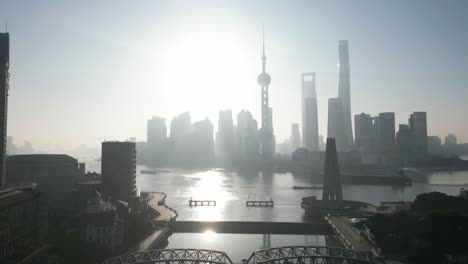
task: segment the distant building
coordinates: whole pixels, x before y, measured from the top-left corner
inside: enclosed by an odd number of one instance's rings
[[[313,151],[319,150],[318,118],[317,102],[317,98],[315,86],[315,73],[303,73],[301,78],[302,84],[302,125],[303,147]]]
[[[167,138],[167,130],[164,118],[157,117],[153,117],[147,121],[147,141],[148,147],[153,148],[159,148],[163,146],[164,145]]]
[[[110,197],[116,200],[120,200],[128,202],[137,197],[136,178],[136,154],[135,143],[131,142],[121,142],[109,141],[102,143],[101,174],[102,172],[102,190],[105,197]]]
[[[452,133],[448,134],[445,138],[445,142],[443,142],[447,145],[457,145],[457,137],[453,134]]]
[[[445,138],[444,151],[451,154],[457,154],[458,152],[458,145],[457,138],[454,134],[450,133]]]
[[[356,145],[360,150],[365,151],[369,151],[372,149],[374,138],[374,129],[373,118],[368,114],[362,113],[355,116],[355,141]]]
[[[210,120],[207,118],[200,121],[194,122],[192,128],[190,136],[190,140],[186,145],[191,155],[187,158],[192,162],[197,165],[208,166],[214,161],[214,130],[213,125]]]
[[[48,206],[54,209],[62,208],[63,209],[70,209],[70,205],[72,197],[72,191],[81,174],[77,160],[71,156],[65,155],[43,154],[33,154],[29,155],[17,155],[9,156],[7,160],[7,183],[30,182],[34,182],[38,184],[38,190],[46,194],[48,202]]]
[[[379,137],[379,143],[381,151],[385,151],[393,149],[395,145],[395,114],[392,112],[387,112],[385,113],[380,113],[379,116],[379,127],[378,131]]]
[[[396,135],[396,141],[398,149],[400,154],[400,158],[404,164],[409,162],[410,155],[413,153],[415,144],[415,136],[413,132],[408,125],[404,124],[400,124],[399,129]]]
[[[349,55],[348,40],[339,40],[339,86],[338,97],[342,99],[343,110],[344,116],[343,115],[345,129],[344,133],[347,141],[343,144],[348,148],[353,145],[353,138],[351,116],[351,97],[350,74],[350,60]]]
[[[236,134],[237,150],[239,159],[243,160],[247,160],[252,159],[257,157],[259,153],[259,144],[257,134],[257,121],[254,119],[249,111],[242,110],[237,117],[237,130]]]
[[[409,122],[409,124],[410,128],[415,136],[415,151],[418,153],[423,154],[427,153],[428,148],[427,147],[427,121],[426,112],[414,112],[414,113],[410,115]]]
[[[291,150],[293,151],[297,149],[301,146],[301,135],[299,129],[299,124],[297,123],[293,123],[291,126],[291,133],[290,142]]]
[[[442,153],[442,142],[440,137],[436,136],[428,136],[427,139],[428,149],[428,153],[433,154],[438,154]]]
[[[171,122],[170,135],[171,140],[175,142],[176,142],[189,132],[191,125],[191,117],[189,112],[184,112],[178,116],[174,117]]]
[[[234,138],[235,140],[234,131],[234,126],[232,114],[232,110],[221,110],[219,113],[218,130],[216,138],[217,155],[221,161],[225,163],[229,163],[233,161],[235,154],[235,145]]]
[[[341,98],[330,98],[328,102],[328,138],[334,138],[336,143],[336,147],[339,152],[349,151],[349,146],[347,137],[346,132],[346,128],[344,118],[343,104]]]

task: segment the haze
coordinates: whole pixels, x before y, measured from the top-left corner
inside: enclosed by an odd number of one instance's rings
[[[209,117],[216,127],[219,109],[232,109],[235,116],[242,109],[249,109],[256,119],[260,120],[260,91],[256,79],[261,70],[262,23],[266,33],[267,70],[272,77],[270,88],[270,104],[274,112],[274,126],[278,144],[289,137],[291,123],[301,123],[301,72],[316,71],[320,134],[326,135],[327,99],[338,95],[338,39],[349,39],[353,115],[364,112],[374,115],[388,111],[395,112],[397,123],[407,123],[408,115],[415,111],[426,111],[428,116],[428,134],[443,137],[450,133],[457,135],[460,142],[468,142],[467,106],[468,94],[468,1],[425,1],[303,1],[291,6],[285,1],[94,1],[65,2],[59,1],[0,1],[0,20],[8,19],[8,30],[11,35],[11,67],[8,134],[14,137],[15,145],[29,139],[37,149],[73,148],[82,143],[95,148],[105,139],[121,140],[131,137],[146,140],[146,120],[155,115],[165,117],[168,125],[173,116],[190,110],[193,121]]]

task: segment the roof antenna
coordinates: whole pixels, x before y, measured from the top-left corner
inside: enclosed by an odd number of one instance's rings
[[[5,33],[8,33],[8,21],[6,18],[6,20],[5,23],[6,21],[5,26]]]

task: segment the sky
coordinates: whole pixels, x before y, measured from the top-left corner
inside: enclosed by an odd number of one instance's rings
[[[241,109],[250,110],[256,119],[260,121],[260,88],[255,81],[261,70],[262,25],[265,25],[267,72],[271,75],[270,96],[275,133],[278,143],[290,137],[291,123],[301,123],[301,72],[316,72],[320,135],[327,135],[327,98],[336,97],[338,92],[338,40],[349,39],[351,78],[351,110],[353,115],[363,112],[375,115],[381,112],[396,112],[396,125],[406,122],[413,111],[426,111],[428,116],[428,134],[443,137],[450,133],[457,135],[460,143],[468,141],[468,1],[443,0],[385,1],[362,0],[352,1],[112,1],[14,1],[0,0],[0,31],[4,31],[4,21],[8,20],[11,45],[8,132],[18,146],[25,140],[31,141],[37,150],[70,149],[82,144],[96,148],[104,140],[123,140],[134,136],[140,141],[146,140],[146,121],[153,116],[165,117],[168,128],[172,117],[189,110],[194,121],[208,117],[216,127],[219,109],[233,109],[234,120]]]

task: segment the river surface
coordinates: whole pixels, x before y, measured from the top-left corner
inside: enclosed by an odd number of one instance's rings
[[[305,221],[304,212],[300,207],[302,197],[313,195],[321,197],[322,190],[292,190],[293,185],[306,186],[316,184],[311,178],[294,176],[290,173],[276,174],[249,172],[240,173],[220,169],[200,170],[162,169],[139,165],[137,169],[137,185],[140,190],[150,192],[155,191],[167,193],[166,204],[179,212],[178,220],[245,221]],[[232,261],[237,262],[244,258],[248,258],[253,251],[266,247],[293,245],[301,245],[330,246],[329,239],[321,235],[276,235],[218,234],[206,229],[204,233],[195,234],[177,233],[168,238],[168,248],[200,248],[224,251],[229,255]],[[409,186],[396,187],[388,186],[354,185],[342,185],[344,199],[361,201],[377,205],[384,201],[413,201],[418,194],[435,191],[457,196],[462,185],[468,182],[468,170],[459,172],[439,172],[428,175],[428,183],[414,183]],[[273,208],[246,208],[245,199],[261,199],[265,200],[271,198],[276,204]],[[189,207],[187,202],[191,199],[196,199],[216,200],[217,206],[207,206]],[[140,170],[155,170],[157,174],[142,174]],[[95,165],[95,171],[100,171],[99,166]],[[88,164],[88,170],[93,170]]]

